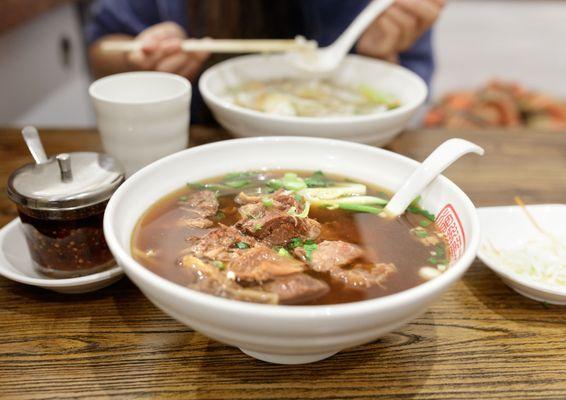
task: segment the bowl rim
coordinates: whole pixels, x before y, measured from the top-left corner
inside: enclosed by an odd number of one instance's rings
[[[114,106],[119,105],[133,105],[137,106],[142,105],[154,105],[173,101],[187,95],[191,98],[192,94],[192,83],[186,78],[176,74],[158,71],[129,71],[105,76],[96,80],[89,85],[88,92],[91,99]],[[113,99],[106,95],[97,94],[98,86],[106,84],[114,80],[129,77],[142,77],[147,76],[175,81],[182,84],[177,93],[149,100],[133,101],[117,100]]]
[[[406,114],[411,112],[421,106],[425,101],[428,95],[428,87],[420,76],[405,67],[380,60],[356,54],[350,54],[346,56],[346,60],[355,62],[365,61],[377,64],[403,73],[419,87],[421,95],[397,108],[383,112],[371,114],[348,116],[314,117],[305,117],[274,115],[236,105],[216,94],[209,87],[209,83],[219,71],[229,65],[256,59],[262,61],[284,58],[284,55],[279,54],[270,56],[253,54],[231,58],[221,62],[207,69],[201,76],[198,84],[199,90],[206,103],[210,102],[226,111],[240,114],[268,122],[276,122],[312,125],[331,124],[348,124],[379,120]]]
[[[480,244],[477,255],[482,262],[502,279],[506,279],[516,284],[533,289],[541,293],[549,294],[557,296],[562,296],[566,298],[566,287],[562,288],[558,286],[536,281],[533,280],[520,275],[503,267],[485,251],[483,249],[485,239],[482,235],[480,239]],[[510,205],[506,206],[482,207],[478,209],[478,218],[484,210],[488,212],[506,209],[519,209],[520,207],[516,205]],[[538,204],[526,205],[527,208],[553,208],[558,207],[562,208],[566,206],[562,204]]]
[[[146,174],[159,169],[162,164],[185,158],[195,153],[202,153],[215,148],[228,148],[236,142],[250,144],[256,142],[288,142],[303,143],[308,142],[348,147],[355,149],[375,152],[415,166],[421,163],[401,155],[387,150],[363,144],[334,139],[293,136],[294,137],[271,136],[267,137],[239,138],[211,143],[187,149],[162,158],[136,172],[118,188],[108,203],[104,217],[104,232],[108,245],[118,262],[128,276],[132,274],[143,280],[145,284],[167,291],[172,298],[180,298],[195,305],[226,312],[257,318],[295,319],[328,318],[342,317],[353,318],[380,310],[391,309],[439,295],[443,288],[447,288],[463,275],[475,259],[480,240],[480,226],[476,209],[469,197],[456,185],[443,175],[438,177],[443,184],[451,188],[460,199],[469,213],[471,225],[468,246],[460,258],[444,273],[436,278],[406,290],[382,297],[354,302],[328,305],[280,305],[258,304],[223,298],[193,290],[170,281],[154,273],[134,260],[130,253],[122,247],[113,226],[115,209],[130,187],[143,180]],[[128,239],[131,244],[131,231]]]

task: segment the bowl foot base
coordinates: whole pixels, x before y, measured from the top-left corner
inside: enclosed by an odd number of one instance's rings
[[[315,354],[299,354],[293,355],[264,353],[260,352],[253,351],[240,348],[242,352],[250,356],[259,360],[271,363],[280,364],[303,364],[310,363],[322,360],[332,356],[338,352],[321,353]]]

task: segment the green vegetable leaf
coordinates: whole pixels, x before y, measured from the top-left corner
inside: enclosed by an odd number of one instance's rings
[[[432,223],[431,221],[427,220],[422,220],[418,222],[421,227],[425,227],[425,228],[431,225]]]
[[[272,179],[267,182],[267,185],[271,188],[276,190],[281,188],[283,187],[283,183],[281,180],[277,179]]]
[[[253,231],[256,232],[260,230],[261,230],[262,226],[261,224],[257,223],[253,226]]]
[[[288,190],[297,191],[306,188],[307,186],[304,180],[295,173],[291,173],[289,172],[284,174],[284,176],[281,181],[283,185],[284,188]]]
[[[306,258],[308,262],[312,261],[312,255],[313,251],[317,249],[318,247],[319,246],[315,243],[306,243],[306,241],[303,247],[305,250]]]
[[[248,244],[244,242],[238,242],[237,244],[236,242],[236,247],[238,247],[240,249],[246,249],[250,248],[249,244]]]
[[[186,202],[188,199],[188,197],[186,196],[180,196],[178,200],[182,202]]]
[[[324,175],[322,171],[316,171],[309,177],[304,178],[304,180],[308,187],[326,187],[333,183],[333,181],[328,178]]]
[[[262,201],[262,203],[265,207],[269,207],[273,206],[273,201],[272,199],[267,197],[263,197],[261,201]]]
[[[288,247],[291,249],[298,248],[296,247],[301,247],[303,244],[302,238],[296,237],[290,240]]]
[[[212,262],[212,265],[220,270],[224,270],[225,268],[224,262],[215,260],[215,261]]]

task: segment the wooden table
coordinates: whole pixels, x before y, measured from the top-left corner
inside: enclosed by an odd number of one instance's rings
[[[480,262],[476,261],[464,278],[422,317],[375,342],[342,352],[331,358],[311,365],[293,366],[272,365],[249,358],[238,350],[208,339],[173,320],[152,305],[127,278],[97,293],[74,296],[58,294],[0,279],[0,398],[156,398],[335,399],[386,399],[395,398],[442,399],[566,399],[566,309],[535,302],[515,294]],[[512,204],[514,195],[520,195],[528,203],[566,202],[566,133],[484,131],[480,132],[459,132],[456,136],[467,138],[485,147],[487,154],[482,159],[470,156],[458,163],[446,174],[468,193],[477,206]],[[43,131],[42,136],[48,153],[100,149],[97,134],[91,131]],[[444,139],[455,135],[444,131],[412,131],[402,135],[389,148],[420,160]],[[16,130],[0,130],[0,183],[4,186],[9,173],[18,166],[31,160]],[[215,128],[194,127],[191,140],[195,144],[226,138],[226,134]],[[0,225],[4,225],[16,216],[14,207],[3,193],[0,199]]]

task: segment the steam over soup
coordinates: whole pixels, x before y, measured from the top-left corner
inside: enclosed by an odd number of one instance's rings
[[[351,116],[377,113],[396,108],[400,105],[399,101],[385,94],[379,92],[366,85],[354,86],[342,86],[327,80],[308,80],[284,79],[264,82],[256,81],[250,81],[240,86],[229,89],[226,95],[228,100],[239,106],[270,114],[287,116],[316,117]]]
[[[380,214],[389,197],[383,190],[338,176],[315,172],[262,171],[234,173],[204,182],[191,183],[159,200],[141,218],[133,233],[132,252],[135,259],[153,272],[186,287],[220,297],[260,303],[281,304],[332,304],[358,301],[392,294],[415,286],[442,273],[448,267],[450,257],[443,237],[434,226],[434,216],[414,203],[404,215],[395,219],[383,218]]]

